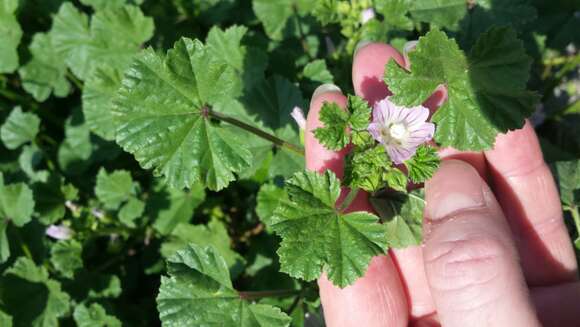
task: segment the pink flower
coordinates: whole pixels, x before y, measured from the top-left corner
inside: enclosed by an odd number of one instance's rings
[[[294,119],[298,126],[300,130],[304,130],[306,126],[306,120],[303,112],[301,108],[297,106],[295,106],[292,111],[290,115]]]
[[[73,232],[69,227],[62,225],[50,225],[46,230],[46,235],[58,240],[67,240],[71,238],[73,233]]]
[[[396,164],[401,164],[412,157],[420,145],[432,139],[435,131],[435,125],[427,121],[430,112],[427,108],[420,106],[408,108],[398,106],[391,102],[388,97],[374,104],[373,113],[373,119],[368,129],[374,139],[383,145],[391,159]]]
[[[361,14],[361,23],[364,24],[371,20],[371,19],[375,18],[375,12],[373,8],[370,8],[363,10]]]

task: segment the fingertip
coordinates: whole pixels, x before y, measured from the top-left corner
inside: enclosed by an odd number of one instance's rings
[[[397,63],[403,67],[405,66],[405,60],[401,53],[393,47],[389,45],[380,43],[366,43],[358,47],[353,59],[352,75],[353,77],[353,84],[356,94],[366,99],[372,105],[377,101],[382,99],[391,94],[387,86],[383,81],[385,67],[389,60],[394,59]]]
[[[347,99],[342,93],[340,89],[336,86],[331,84],[323,84],[316,89],[311,100],[310,107],[306,122],[305,145],[305,153],[306,169],[320,172],[330,168],[339,178],[342,178],[344,164],[342,159],[346,153],[347,149],[339,151],[332,151],[327,149],[322,145],[318,141],[314,135],[314,130],[322,126],[320,119],[320,110],[325,102],[334,103],[343,108],[346,108]]]

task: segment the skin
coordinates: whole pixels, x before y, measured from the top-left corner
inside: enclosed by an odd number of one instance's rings
[[[580,287],[576,260],[569,236],[564,225],[557,188],[541,153],[537,137],[532,127],[527,123],[522,129],[498,136],[494,149],[486,152],[459,152],[452,149],[441,149],[440,154],[444,160],[438,172],[426,185],[425,232],[423,245],[399,250],[390,250],[387,256],[374,257],[365,275],[352,285],[343,289],[337,288],[323,275],[318,281],[326,321],[329,326],[538,326],[580,326]],[[390,94],[382,79],[385,65],[391,58],[404,67],[410,66],[396,49],[384,44],[370,43],[357,50],[353,62],[353,84],[356,94],[365,98],[371,104]],[[343,157],[349,149],[338,152],[329,151],[317,142],[311,131],[320,126],[319,111],[324,102],[334,102],[345,108],[346,99],[342,92],[322,86],[313,95],[307,120],[305,144],[307,169],[318,171],[330,169],[342,178],[343,172]],[[423,104],[433,111],[445,101],[446,91],[442,86]],[[349,209],[372,211],[366,194],[359,194]]]

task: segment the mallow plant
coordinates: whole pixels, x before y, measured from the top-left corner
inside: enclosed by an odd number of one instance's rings
[[[334,286],[345,289],[365,274],[372,258],[396,249],[421,245],[423,236],[424,185],[440,167],[439,150],[483,151],[492,149],[497,136],[523,127],[528,118],[536,128],[546,160],[552,165],[569,229],[578,249],[580,224],[580,147],[578,95],[578,5],[564,1],[364,0],[184,0],[37,1],[0,0],[0,262],[0,326],[51,326],[75,324],[81,326],[161,325],[168,326],[324,326],[316,282],[323,273]],[[361,42],[387,43],[402,54],[384,64],[382,78],[367,82],[388,91],[386,97],[371,99],[354,90],[350,78],[353,56]],[[315,140],[323,149],[342,153],[343,174],[305,169],[304,142]],[[318,113],[319,127],[308,127],[308,100],[320,84],[334,84],[347,95],[346,106],[327,100]],[[352,211],[349,206],[360,195],[368,196],[373,211]],[[441,101],[431,105],[435,93]]]

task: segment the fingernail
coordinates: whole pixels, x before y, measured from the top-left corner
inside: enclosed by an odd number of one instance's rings
[[[327,83],[328,84],[323,84],[317,87],[313,94],[312,99],[314,99],[321,94],[332,92],[341,92],[341,89],[337,86],[333,84]]]
[[[426,183],[426,198],[425,217],[431,220],[435,221],[448,218],[461,211],[472,209],[483,208],[486,206],[485,198],[483,192],[483,181],[474,168],[468,164],[464,162],[456,160],[447,160],[442,162],[441,166],[433,178]]]
[[[356,45],[355,49],[354,54],[355,57],[358,52],[359,51],[363,48],[372,43],[372,41],[366,40],[362,40]]]

